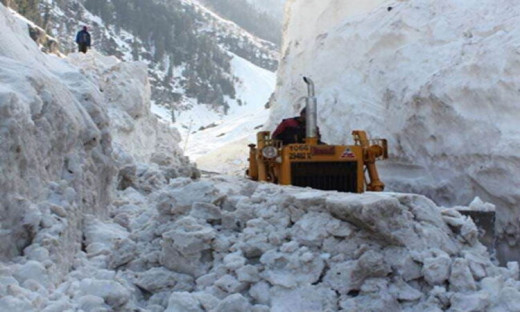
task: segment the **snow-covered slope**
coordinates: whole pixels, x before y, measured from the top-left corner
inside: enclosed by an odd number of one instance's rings
[[[286,0],[244,0],[246,1],[254,6],[258,11],[263,12],[275,18],[282,20],[283,18],[284,7]]]
[[[190,0],[176,1],[152,0],[146,4],[137,2],[120,2],[116,5],[93,1],[60,1],[42,0],[42,13],[47,6],[50,10],[50,31],[59,39],[62,50],[66,52],[77,51],[73,35],[84,25],[88,25],[93,39],[93,49],[103,54],[113,55],[124,61],[139,60],[147,63],[152,87],[152,97],[156,103],[179,112],[187,110],[198,105],[197,101],[207,104],[215,109],[223,107],[222,95],[232,95],[235,82],[229,72],[227,57],[228,52],[239,55],[260,66],[275,71],[279,55],[275,44],[255,37],[232,22],[221,18],[195,1]],[[127,18],[120,18],[136,10],[144,11],[134,13],[139,16],[153,16],[155,12],[171,13],[158,18],[162,21],[156,24],[141,20],[130,24]],[[214,97],[203,95],[215,90]],[[201,87],[197,89],[189,88],[195,83]],[[212,90],[204,90],[204,84]],[[142,23],[147,26],[136,27]],[[172,36],[163,37],[171,32]],[[227,102],[233,101],[228,98]]]
[[[241,102],[232,101],[227,114],[219,113],[201,106],[196,106],[192,109],[177,115],[174,125],[180,132],[182,136],[182,146],[187,156],[197,163],[198,168],[209,171],[227,174],[242,175],[247,165],[248,149],[247,145],[256,140],[256,133],[268,118],[268,111],[266,104],[274,89],[275,74],[252,64],[246,60],[234,55],[231,64],[231,71],[237,79],[237,96]],[[171,113],[160,107],[154,106],[153,110],[166,121],[171,120]]]
[[[520,4],[511,0],[469,2],[440,0],[380,1],[312,1],[292,1],[289,7],[282,61],[278,76],[277,89],[269,124],[270,129],[283,118],[299,110],[298,98],[306,92],[300,77],[307,74],[314,79],[319,103],[319,125],[325,140],[334,144],[349,141],[352,129],[366,129],[371,136],[389,138],[391,160],[382,166],[382,175],[389,189],[426,194],[442,205],[467,204],[477,195],[496,204],[500,235],[514,246],[520,237],[518,218],[520,213],[517,207],[520,199],[518,171],[520,167],[520,131],[517,125],[520,115],[518,96],[520,65],[518,59],[520,27]]]

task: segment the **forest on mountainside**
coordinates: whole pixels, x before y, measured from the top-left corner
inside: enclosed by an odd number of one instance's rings
[[[264,12],[260,12],[254,8],[251,4],[246,1],[228,0],[202,0],[201,2],[213,10],[221,16],[234,22],[241,27],[260,38],[275,43],[278,47],[281,42],[281,38],[282,20],[277,20]]]
[[[152,1],[130,0],[113,0],[109,2],[104,0],[86,0],[84,5],[87,10],[101,17],[106,24],[125,29],[142,40],[146,48],[153,52],[153,61],[159,62],[165,58],[169,59],[170,65],[165,78],[166,83],[171,79],[172,67],[186,64],[184,75],[185,79],[182,84],[186,91],[187,96],[196,98],[200,103],[217,103],[226,106],[224,95],[235,98],[235,91],[232,79],[226,74],[230,69],[230,57],[220,49],[214,39],[203,33],[198,32],[197,25],[198,13],[190,6],[179,5],[166,7]],[[138,58],[137,51],[134,51],[134,58]]]
[[[270,41],[259,40],[234,24],[222,23],[206,10],[190,2],[159,0],[83,0],[79,1],[61,0],[0,0],[5,5],[11,8],[43,28],[57,43],[55,47],[65,54],[77,51],[74,41],[75,32],[83,25],[88,25],[93,39],[93,49],[105,55],[112,55],[122,60],[144,61],[148,64],[150,81],[152,88],[152,98],[157,104],[181,110],[191,103],[190,98],[226,112],[229,106],[228,99],[235,99],[237,78],[233,77],[230,62],[234,54],[256,65],[275,72],[278,64],[276,45]],[[227,5],[218,1],[213,3],[222,9]],[[248,11],[256,11],[248,3],[244,2]]]
[[[15,10],[28,19],[32,21],[42,27],[43,20],[40,13],[39,8],[40,0],[0,0],[0,2],[6,6],[11,8]]]

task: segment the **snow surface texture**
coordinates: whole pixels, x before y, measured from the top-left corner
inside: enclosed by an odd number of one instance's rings
[[[443,205],[466,205],[476,196],[496,205],[499,236],[504,243],[499,246],[500,258],[519,259],[520,213],[518,206],[520,198],[518,171],[520,167],[519,93],[520,77],[519,45],[520,27],[520,3],[510,0],[469,2],[448,0],[366,1],[311,0],[303,2],[293,1],[288,5],[283,54],[268,128],[273,129],[280,120],[297,112],[303,103],[298,99],[307,93],[301,76],[308,75],[315,81],[318,101],[318,123],[325,141],[336,144],[352,143],[351,130],[364,129],[373,137],[387,137],[391,160],[378,163],[386,189],[424,194]]]
[[[146,67],[141,64],[122,63],[90,53],[86,55],[72,55],[68,61],[55,56],[42,54],[28,35],[27,25],[0,5],[0,148],[0,260],[4,261],[16,259],[20,261],[37,260],[37,264],[30,262],[29,272],[47,272],[44,288],[57,282],[70,268],[75,253],[81,246],[84,216],[90,214],[102,218],[109,215],[107,207],[111,202],[111,194],[117,186],[123,188],[137,182],[158,185],[180,175],[191,176],[195,171],[178,149],[179,134],[156,121],[149,111],[149,88],[146,76]],[[98,72],[88,72],[89,63],[97,63]],[[140,168],[139,160],[149,163],[146,168]],[[82,71],[71,64],[86,64]]]
[[[474,223],[453,209],[442,209],[421,195],[391,193],[349,194],[257,183],[238,178],[215,177],[199,181],[183,178],[172,179],[169,184],[153,188],[137,183],[132,187],[119,191],[110,211],[111,220],[103,221],[93,216],[85,219],[84,248],[76,254],[72,270],[56,288],[49,287],[50,275],[44,264],[45,255],[35,250],[23,261],[1,267],[0,290],[0,310],[7,311],[160,311],[379,311],[518,311],[520,299],[519,267],[514,261],[505,268],[492,265],[485,247],[479,243]]]

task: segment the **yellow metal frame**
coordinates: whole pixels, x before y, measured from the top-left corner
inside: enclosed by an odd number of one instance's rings
[[[291,185],[291,176],[292,178],[291,165],[294,162],[356,162],[358,174],[357,177],[357,193],[362,193],[364,189],[363,162],[363,151],[360,146],[324,145],[291,144],[282,148],[281,157],[282,161],[280,165],[280,171],[278,183],[282,185]],[[318,151],[327,149],[332,151],[325,153],[316,152]],[[345,153],[346,151],[350,151],[348,156]]]
[[[269,131],[262,131],[257,134],[257,145],[250,144],[249,167],[247,173],[250,178],[254,180],[276,183],[283,185],[291,185],[291,164],[294,162],[357,162],[357,193],[361,193],[365,191],[365,186],[367,191],[380,191],[384,190],[384,183],[380,180],[375,163],[377,159],[384,159],[388,157],[387,147],[387,143],[385,139],[373,140],[369,140],[364,131],[357,130],[352,132],[355,141],[355,145],[332,145],[318,144],[318,138],[307,138],[305,144],[290,144],[283,147],[280,141],[271,139]],[[262,149],[267,146],[273,146],[278,149],[278,157],[269,159],[262,156]],[[364,170],[366,166],[370,181],[366,184]]]

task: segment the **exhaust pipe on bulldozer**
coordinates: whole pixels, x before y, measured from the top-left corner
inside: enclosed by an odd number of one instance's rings
[[[317,144],[318,139],[317,128],[317,100],[315,96],[314,82],[308,77],[303,77],[304,82],[307,84],[308,90],[308,95],[306,98],[306,144]]]

